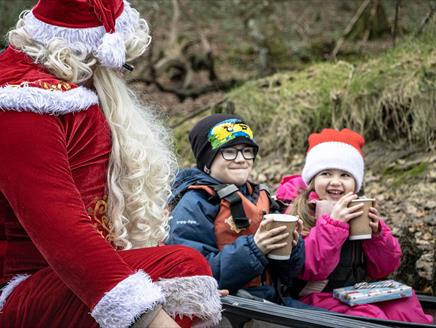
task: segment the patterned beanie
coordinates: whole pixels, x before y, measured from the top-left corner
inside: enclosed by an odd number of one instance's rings
[[[359,134],[349,129],[343,129],[339,131],[332,129],[324,129],[319,133],[311,134],[308,139],[309,146],[302,174],[302,178],[306,184],[309,184],[312,178],[321,171],[327,169],[339,169],[347,172],[353,176],[356,182],[356,193],[360,190],[362,185],[364,172],[364,162],[362,150],[365,143],[364,138]]]
[[[216,155],[221,148],[224,148],[239,144],[247,144],[255,147],[256,151],[259,149],[253,137],[253,133],[251,129],[238,115],[224,114],[213,114],[204,118],[196,124],[189,134],[189,140],[195,157],[197,162],[197,166],[202,172],[206,166],[209,169]]]

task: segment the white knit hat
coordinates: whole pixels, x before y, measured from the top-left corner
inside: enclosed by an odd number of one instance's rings
[[[344,129],[340,131],[332,129],[324,129],[319,133],[311,134],[308,139],[309,146],[302,174],[302,178],[306,184],[309,184],[312,178],[321,171],[327,169],[339,169],[347,172],[353,176],[356,182],[356,192],[360,190],[362,185],[364,172],[364,162],[362,150],[365,143],[364,139],[360,134],[348,129]]]
[[[99,60],[102,65],[111,68],[121,68],[126,60],[126,51],[124,42],[135,30],[140,22],[138,12],[130,6],[127,1],[119,0],[39,0],[31,12],[24,16],[24,28],[31,38],[45,45],[55,38],[61,38],[65,40],[70,48],[88,53],[93,53]]]

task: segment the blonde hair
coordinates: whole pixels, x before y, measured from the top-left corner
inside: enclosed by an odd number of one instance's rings
[[[23,27],[24,12],[20,17],[15,29],[8,33],[9,43],[28,55],[60,79],[75,83],[84,82],[93,77],[93,83],[98,94],[101,106],[112,132],[112,147],[108,171],[108,197],[109,201],[108,216],[111,222],[111,228],[108,238],[117,248],[126,249],[152,246],[165,239],[168,233],[168,216],[165,209],[168,198],[171,192],[170,186],[177,166],[171,147],[170,133],[157,120],[149,108],[142,106],[123,80],[117,76],[116,72],[99,65],[93,54],[70,49],[66,41],[62,39],[54,39],[45,46],[31,39]],[[144,19],[140,19],[135,33],[129,36],[125,42],[127,61],[136,58],[144,52],[150,40],[148,26]]]
[[[314,214],[315,209],[313,204],[309,202],[309,194],[315,190],[314,185],[314,179],[312,179],[309,184],[307,188],[300,193],[293,202],[291,206],[291,210],[289,214],[298,216],[303,222],[303,232],[307,233],[311,228],[315,226],[316,222],[315,213]]]

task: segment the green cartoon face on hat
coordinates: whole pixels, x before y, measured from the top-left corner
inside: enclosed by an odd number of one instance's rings
[[[239,137],[243,137],[248,139],[254,142],[253,133],[250,127],[246,124],[237,119],[229,119],[219,123],[213,127],[210,131],[208,135],[208,140],[210,143],[213,150],[217,149],[221,147],[228,142],[234,139]]]

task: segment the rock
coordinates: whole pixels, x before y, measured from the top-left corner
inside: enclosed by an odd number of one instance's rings
[[[429,215],[423,218],[423,221],[428,224],[432,226],[435,226],[436,224],[436,214],[431,214],[433,215]]]
[[[422,240],[423,239],[427,241],[433,240],[434,237],[433,237],[432,233],[428,232],[427,232],[422,236]]]
[[[258,182],[263,183],[265,183],[267,180],[267,178],[265,174],[261,173],[258,175]]]
[[[424,209],[427,210],[431,210],[435,208],[436,208],[436,201],[432,200],[427,201],[424,205]]]

